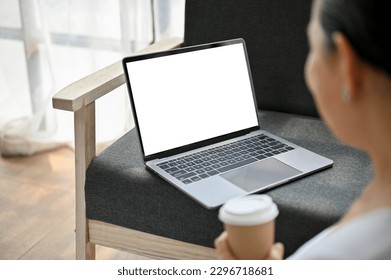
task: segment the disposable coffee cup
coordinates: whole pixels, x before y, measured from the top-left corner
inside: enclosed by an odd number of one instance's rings
[[[279,211],[276,205],[268,195],[252,195],[229,201],[220,208],[219,213],[219,218],[224,224],[225,229],[228,234],[228,240],[231,250],[238,259],[264,259],[266,258],[275,239],[275,219],[278,215]]]

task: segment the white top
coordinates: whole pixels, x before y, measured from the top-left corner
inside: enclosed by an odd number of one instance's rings
[[[266,223],[275,219],[279,212],[277,207],[270,196],[266,195],[250,195],[240,198],[231,200],[226,203],[220,208],[219,213],[219,218],[223,223],[231,225],[242,226],[252,226],[261,224]]]
[[[391,207],[371,211],[354,219],[347,223],[341,225],[329,227],[310,240],[302,246],[291,256],[287,259],[316,259],[320,260],[325,259],[329,260],[334,259],[362,259],[366,260],[373,259],[391,259]]]

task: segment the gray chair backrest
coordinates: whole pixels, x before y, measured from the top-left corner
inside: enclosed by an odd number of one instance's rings
[[[246,42],[259,109],[271,110],[311,116],[318,116],[312,97],[305,84],[304,77],[304,66],[308,50],[306,34],[306,29],[310,16],[311,0],[187,0],[185,12],[185,32],[184,45],[192,45],[236,38],[243,38]]]

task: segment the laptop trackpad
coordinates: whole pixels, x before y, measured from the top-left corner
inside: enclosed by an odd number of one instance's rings
[[[269,158],[259,162],[228,172],[220,176],[222,177],[240,188],[248,192],[251,192],[287,179],[291,177],[302,173],[302,172],[289,166],[290,165],[285,164],[280,161],[273,158]]]

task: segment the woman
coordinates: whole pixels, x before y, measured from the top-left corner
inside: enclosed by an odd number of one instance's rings
[[[391,109],[391,47],[389,35],[389,28],[391,24],[389,13],[391,8],[390,1],[366,0],[314,0],[311,18],[308,28],[310,51],[306,62],[305,71],[306,82],[313,96],[319,112],[326,123],[340,140],[365,151],[370,155],[374,169],[374,178],[338,223],[324,231],[302,246],[290,259],[391,259]],[[224,259],[235,259],[227,241],[227,233],[225,232],[215,241],[218,257]],[[284,251],[282,243],[276,243],[270,250],[268,259],[282,259]]]

